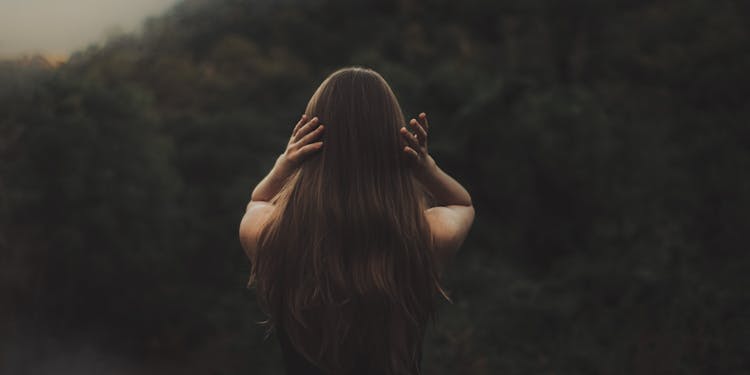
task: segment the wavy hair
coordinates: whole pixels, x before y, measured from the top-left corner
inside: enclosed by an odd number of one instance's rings
[[[292,345],[303,357],[329,374],[369,373],[401,375],[418,373],[424,334],[428,321],[434,321],[439,296],[451,301],[439,283],[439,271],[433,256],[433,240],[423,213],[430,203],[428,192],[415,177],[402,153],[403,143],[398,130],[406,124],[397,97],[380,74],[368,68],[348,67],[334,72],[325,79],[312,96],[305,111],[309,118],[316,116],[325,127],[322,150],[304,162],[272,200],[277,207],[260,233],[256,261],[252,266],[249,286],[255,286],[259,304],[269,318],[265,322],[269,334],[274,328],[283,329]]]

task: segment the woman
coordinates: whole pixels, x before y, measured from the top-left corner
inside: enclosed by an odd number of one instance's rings
[[[287,374],[419,374],[423,338],[427,322],[434,319],[437,297],[449,298],[439,284],[442,271],[463,241],[473,221],[474,211],[470,195],[463,187],[439,168],[427,150],[428,121],[424,112],[410,122],[408,131],[398,101],[386,81],[377,73],[369,69],[355,67],[338,70],[325,79],[310,100],[304,114],[294,128],[285,152],[279,156],[272,170],[255,188],[240,226],[240,240],[251,263],[250,285],[255,286],[259,302],[269,319],[264,323],[279,336]]]

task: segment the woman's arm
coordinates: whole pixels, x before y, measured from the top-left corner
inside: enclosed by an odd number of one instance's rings
[[[318,123],[318,117],[313,118],[308,122],[306,122],[307,116],[303,114],[301,118],[295,126],[286,148],[285,152],[278,157],[272,169],[267,176],[263,178],[253,191],[251,197],[251,202],[258,201],[268,202],[277,194],[286,181],[306,158],[322,147],[323,141],[311,142],[321,135],[324,129],[323,125]]]
[[[435,198],[436,207],[429,208],[424,213],[430,227],[440,261],[445,264],[461,246],[473,222],[475,213],[470,194],[461,184],[439,168],[437,164],[427,151],[427,132],[429,124],[425,113],[421,113],[419,117],[420,121],[413,119],[409,123],[415,134],[410,133],[405,127],[400,130],[407,144],[403,150],[411,159],[415,168],[416,176]]]
[[[257,248],[257,238],[266,221],[275,207],[270,201],[280,190],[285,185],[286,181],[296,170],[302,162],[322,147],[323,141],[312,142],[322,134],[324,126],[318,123],[317,116],[307,122],[307,116],[303,115],[294,128],[284,153],[278,157],[272,169],[254,189],[239,228],[240,241],[249,259],[253,262]]]
[[[441,169],[430,155],[427,155],[426,165],[417,175],[419,180],[430,192],[434,198],[436,206],[472,206],[472,200],[470,195],[464,187],[453,178]]]
[[[294,169],[286,158],[284,154],[281,154],[277,159],[272,169],[258,184],[254,189],[251,195],[250,203],[259,202],[268,202],[277,194],[294,171]]]

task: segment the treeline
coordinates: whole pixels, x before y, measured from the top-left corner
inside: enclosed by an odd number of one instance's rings
[[[460,1],[295,1],[185,0],[162,16],[149,19],[139,35],[122,35],[78,53],[59,68],[5,61],[0,67],[0,327],[0,372],[149,373],[279,373],[280,360],[275,341],[262,342],[261,313],[245,287],[249,269],[237,239],[236,229],[251,190],[269,168],[314,89],[332,71],[347,64],[373,67],[391,83],[408,117],[425,110],[432,118],[431,148],[439,164],[468,186],[477,208],[476,224],[445,283],[456,304],[442,306],[440,322],[428,334],[424,367],[429,374],[630,373],[738,373],[750,367],[747,235],[750,230],[750,116],[750,28],[745,18],[750,6],[742,1]]]

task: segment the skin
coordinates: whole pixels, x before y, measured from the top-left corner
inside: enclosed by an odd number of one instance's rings
[[[322,133],[325,127],[319,123],[317,116],[309,119],[303,114],[293,130],[284,152],[277,159],[271,171],[254,189],[240,225],[240,241],[249,259],[254,263],[258,236],[263,226],[275,207],[270,201],[282,187],[284,183],[294,172],[305,159],[322,148],[324,142],[320,141],[314,142]]]
[[[437,205],[424,211],[424,215],[430,227],[436,246],[435,250],[438,261],[443,266],[447,264],[464,241],[473,222],[475,212],[470,195],[465,188],[441,169],[429,154],[427,144],[429,125],[425,112],[418,116],[418,120],[413,118],[408,122],[414,133],[404,127],[400,130],[405,143],[403,153],[411,162],[418,178],[432,193]],[[275,207],[269,201],[281,188],[288,177],[292,175],[305,159],[315,153],[323,147],[323,142],[317,140],[324,130],[324,126],[315,118],[308,120],[304,114],[294,128],[284,153],[280,155],[271,171],[255,188],[239,228],[240,240],[250,261],[254,262],[257,249],[257,241],[260,231]]]

